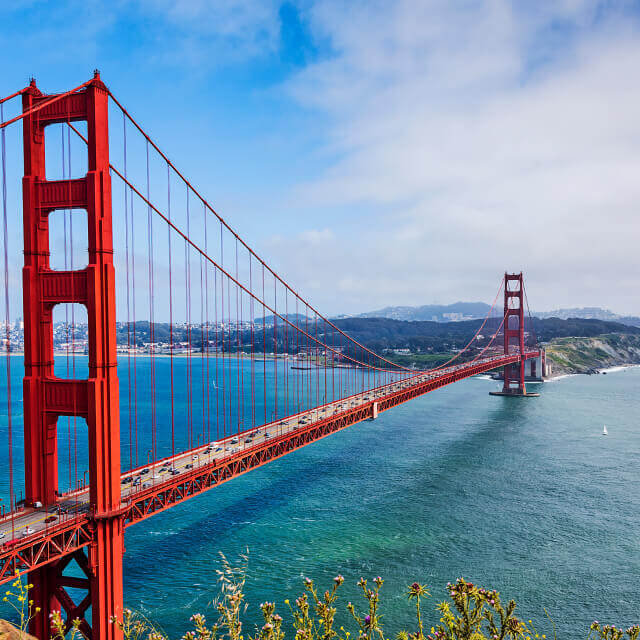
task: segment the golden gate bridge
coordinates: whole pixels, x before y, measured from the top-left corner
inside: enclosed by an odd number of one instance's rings
[[[525,331],[525,291],[522,273],[504,275],[490,311],[466,346],[444,364],[425,370],[403,367],[355,340],[300,295],[237,234],[175,166],[95,73],[94,78],[67,92],[44,95],[32,79],[29,86],[1,100],[2,191],[7,451],[2,473],[7,478],[8,504],[0,519],[0,584],[27,572],[39,610],[31,622],[31,632],[41,639],[50,636],[50,613],[61,609],[68,628],[78,618],[83,635],[94,640],[120,637],[110,618],[122,615],[124,532],[125,528],[306,445],[443,386],[502,367],[505,381],[499,395],[527,397],[524,364],[529,361],[533,376],[544,372],[544,355],[531,331]],[[24,358],[16,359],[11,330],[19,288],[24,325]],[[66,339],[62,347],[54,349],[54,316],[63,308]],[[77,328],[84,307],[87,327],[86,356],[78,355]],[[18,461],[24,457],[24,499],[18,499]],[[25,366],[22,389],[12,386],[12,368]],[[62,212],[62,243],[51,227],[55,214]],[[21,281],[12,272],[14,258],[24,253]],[[5,110],[17,104],[15,116],[5,118]],[[21,188],[14,172],[24,165]],[[15,410],[22,393],[23,416]],[[58,471],[64,457],[67,479]],[[503,310],[494,312],[502,291]]]

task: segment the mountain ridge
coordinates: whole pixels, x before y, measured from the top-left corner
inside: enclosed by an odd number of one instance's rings
[[[384,318],[407,321],[430,321],[442,323],[463,321],[484,318],[490,309],[488,304],[481,302],[469,302],[460,301],[447,305],[389,306],[376,310],[355,315],[342,317],[365,318]],[[564,320],[575,318],[611,321],[630,326],[640,327],[640,317],[619,314],[600,307],[575,307],[557,309],[550,311],[532,311],[533,316],[542,319],[556,318]],[[493,316],[501,316],[501,305],[494,310]]]

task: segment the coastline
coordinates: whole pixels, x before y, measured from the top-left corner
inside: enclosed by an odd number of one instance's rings
[[[551,374],[544,380],[550,382],[578,375],[607,375],[640,367],[640,340],[631,344],[616,344],[614,348],[604,340],[610,336],[598,336],[591,338],[563,338],[554,340],[546,345],[548,361],[551,365]],[[228,353],[193,351],[189,353],[183,352],[170,354],[166,352],[156,353],[129,351],[117,352],[118,357],[167,358],[173,357],[179,359],[194,358],[198,359],[209,358],[231,360],[243,360],[251,358],[252,354],[244,352]],[[295,369],[319,366],[313,359],[302,360],[291,354],[256,353],[252,356],[260,360],[281,361]],[[53,355],[59,358],[71,356],[87,357],[85,353],[56,350]],[[18,350],[9,352],[9,356],[24,357],[24,350]],[[335,368],[352,368],[347,365],[336,365]],[[8,353],[1,351],[0,356],[6,357]]]
[[[633,334],[604,334],[590,337],[570,337],[556,338],[545,344],[547,363],[551,365],[551,379],[562,375],[581,374],[591,375],[604,374],[640,364],[640,336]]]
[[[631,369],[640,368],[640,364],[636,363],[623,363],[625,364],[616,365],[604,368],[595,369],[593,372],[581,372],[561,373],[553,374],[545,379],[545,381],[550,382],[557,381],[561,379],[584,375],[598,375],[602,374],[605,375],[613,373],[619,373]]]

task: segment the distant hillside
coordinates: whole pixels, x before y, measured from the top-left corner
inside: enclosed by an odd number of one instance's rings
[[[355,339],[376,351],[395,349],[407,349],[412,353],[429,353],[455,350],[463,347],[475,333],[480,324],[480,319],[445,323],[429,321],[403,321],[378,317],[376,318],[348,318],[335,320],[335,324]],[[602,334],[621,333],[640,335],[640,328],[627,326],[614,322],[591,319],[572,318],[565,320],[554,318],[545,319],[533,318],[533,330],[539,341],[547,342],[557,337],[594,337]],[[486,344],[485,340],[493,334],[499,323],[499,319],[490,319],[483,330],[484,339],[479,341],[479,345]],[[531,332],[531,327],[527,321],[525,329]]]
[[[396,306],[391,306],[354,316],[358,318],[385,318],[408,321],[431,321],[440,323],[455,322],[484,318],[491,307],[487,304],[482,302],[458,302],[448,305]],[[564,308],[551,311],[536,311],[531,313],[536,317],[543,319],[557,318],[565,320],[575,318],[617,322],[626,325],[640,327],[640,317],[618,315],[610,310],[597,307],[582,307],[580,308]],[[498,306],[493,315],[501,315],[501,306]]]
[[[640,327],[640,317],[628,316],[622,316],[618,318],[617,322],[630,326]]]
[[[448,305],[425,305],[416,307],[408,306],[391,306],[358,315],[357,318],[386,318],[407,321],[430,321],[443,323],[476,319],[485,317],[490,308],[488,304],[481,302],[458,302]]]
[[[567,308],[559,309],[547,312],[534,312],[535,316],[541,318],[550,318],[554,317],[562,319],[576,318],[589,319],[593,319],[618,322],[627,325],[640,327],[640,317],[628,316],[624,316],[615,313],[607,309],[603,309],[599,307],[583,307],[581,308]]]
[[[314,316],[310,314],[306,316],[300,313],[290,313],[288,314],[282,313],[281,316],[294,324],[298,324],[302,326],[305,320],[312,321]],[[277,319],[277,325],[283,324],[283,320],[279,317],[277,318],[273,315],[264,315],[264,321],[266,325],[273,325],[275,320]],[[258,323],[262,322],[262,317],[256,316],[253,320]]]
[[[540,318],[550,318],[554,317],[563,319],[574,318],[605,320],[610,320],[614,321],[619,320],[620,316],[609,310],[598,307],[582,307],[580,308],[564,308],[543,312],[537,311],[533,314]]]

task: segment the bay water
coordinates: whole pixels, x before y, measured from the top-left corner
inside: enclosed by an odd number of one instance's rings
[[[435,622],[434,604],[446,597],[445,584],[461,577],[500,591],[503,599],[515,598],[521,617],[534,620],[550,638],[551,627],[544,610],[554,619],[560,638],[584,638],[593,619],[623,625],[640,623],[640,368],[629,368],[604,375],[567,377],[530,387],[541,394],[536,398],[506,398],[487,395],[499,384],[484,377],[469,379],[419,398],[309,446],[126,530],[125,603],[156,621],[171,637],[179,637],[189,627],[189,615],[200,612],[216,617],[210,605],[217,593],[216,581],[221,551],[232,561],[248,548],[246,633],[259,621],[259,602],[274,601],[286,620],[285,600],[302,592],[302,576],[312,577],[322,589],[330,587],[336,574],[346,577],[338,607],[340,624],[348,621],[343,609],[348,601],[359,602],[357,579],[383,576],[382,618],[388,637],[412,624],[412,609],[405,595],[407,585],[415,581],[428,584],[433,596],[426,601],[427,624]],[[14,367],[14,447],[21,448],[20,367]],[[6,448],[1,454],[0,495],[6,496]],[[6,407],[0,408],[0,442],[6,447]],[[168,399],[160,394],[156,411],[166,416]],[[165,376],[168,363],[159,362],[155,376]],[[121,385],[121,403],[126,406],[126,385]],[[123,442],[127,437],[127,419],[123,419]],[[17,474],[23,469],[17,453]],[[601,435],[605,423],[610,435]]]

